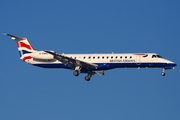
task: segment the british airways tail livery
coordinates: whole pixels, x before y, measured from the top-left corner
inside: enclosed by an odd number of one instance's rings
[[[85,78],[86,81],[89,81],[91,77],[95,74],[104,75],[104,71],[116,68],[162,68],[162,76],[165,76],[165,70],[170,69],[174,69],[174,67],[178,65],[171,61],[166,59],[155,53],[134,53],[114,54],[116,53],[108,54],[59,54],[54,51],[44,50],[40,51],[34,50],[30,43],[28,42],[27,38],[24,38],[16,36],[9,34],[3,34],[11,37],[11,39],[15,40],[17,44],[21,60],[29,64],[31,64],[35,66],[46,68],[62,68],[74,70],[73,74],[75,75],[73,76],[77,76],[81,73],[87,73],[87,75]]]

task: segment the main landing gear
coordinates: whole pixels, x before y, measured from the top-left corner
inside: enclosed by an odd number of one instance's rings
[[[93,74],[91,73],[93,72],[88,72],[88,74],[89,75],[85,76],[85,80],[87,81],[91,81],[90,80]],[[81,73],[77,70],[76,69],[73,73],[74,76],[79,76],[79,73]]]
[[[85,80],[88,81],[90,81],[91,76],[85,76]]]
[[[92,72],[88,72],[88,74],[89,75],[85,76],[85,80],[87,81],[91,81],[90,80],[93,74]]]
[[[79,76],[80,70],[81,70],[81,66],[77,66],[76,65],[75,70],[73,73],[74,76]]]
[[[81,66],[77,66],[76,65],[75,70],[73,73],[74,76],[79,76],[80,70],[81,70]],[[89,71],[87,76],[85,78],[86,81],[90,81],[91,78],[94,73],[90,71]]]
[[[73,73],[74,76],[79,76],[79,71],[77,70],[76,69]]]
[[[167,75],[165,73],[165,69],[163,67],[162,72],[162,76],[163,76]]]

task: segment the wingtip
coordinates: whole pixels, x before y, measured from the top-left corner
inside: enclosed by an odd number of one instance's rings
[[[5,36],[14,36],[8,33],[1,33]]]
[[[9,34],[5,33],[2,33],[2,35],[7,36]]]

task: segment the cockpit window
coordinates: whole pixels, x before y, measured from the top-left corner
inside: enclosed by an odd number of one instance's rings
[[[164,58],[159,55],[152,55],[152,58]]]
[[[162,56],[158,55],[156,56],[159,58],[164,58]]]
[[[152,55],[152,58],[156,58],[156,55]]]

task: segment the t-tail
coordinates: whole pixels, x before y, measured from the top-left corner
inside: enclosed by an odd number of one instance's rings
[[[27,39],[28,38],[24,38],[16,36],[9,34],[4,34],[4,35],[12,37],[11,38],[11,39],[16,41],[18,49],[20,55],[20,59],[23,61],[24,61],[28,60],[32,58],[30,54],[31,53],[35,51]]]

